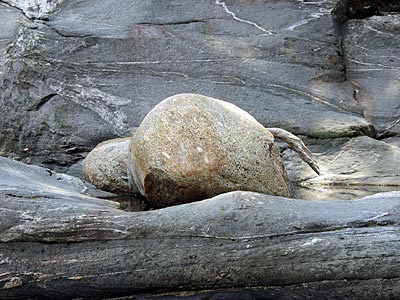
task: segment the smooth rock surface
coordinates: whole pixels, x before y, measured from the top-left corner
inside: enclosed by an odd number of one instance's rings
[[[243,295],[244,299],[275,298],[277,291],[285,299],[306,299],[337,295],[337,299],[379,299],[397,299],[400,283],[397,277],[400,264],[399,252],[400,192],[385,193],[353,201],[316,201],[292,199],[249,192],[232,192],[202,201],[152,211],[129,213],[119,209],[114,203],[82,194],[79,181],[53,178],[56,174],[46,176],[47,170],[0,157],[0,268],[1,280],[0,299],[76,299],[125,299],[119,297],[174,299],[209,299],[211,290],[218,297]]]
[[[284,150],[283,159],[288,175],[291,181],[295,182],[298,187],[296,196],[300,198],[311,199],[352,199],[375,193],[393,190],[400,190],[400,147],[393,145],[367,137],[360,137],[350,139],[346,138],[330,140],[326,140],[322,145],[319,140],[314,146],[312,140],[307,141],[316,156],[321,172],[321,176],[316,176],[308,167],[304,162],[298,159],[297,155],[290,150]]]
[[[114,139],[103,142],[98,145],[87,155],[82,164],[83,175],[86,180],[102,190],[118,193],[134,193],[138,194],[139,192],[135,184],[129,185],[127,173],[127,165],[130,142],[131,138],[127,137],[128,138],[122,138]]]
[[[141,192],[154,207],[162,207],[205,199],[230,191],[241,190],[252,191],[281,196],[291,196],[291,188],[281,161],[278,147],[274,143],[274,136],[250,115],[246,112],[228,102],[196,94],[180,94],[165,99],[148,114],[132,136],[128,165],[129,173]]]
[[[122,211],[117,203],[99,198],[110,196],[110,193],[99,191],[89,184],[75,177],[59,174],[37,166],[29,165],[0,156],[0,213],[11,217],[0,218],[0,242],[13,241],[21,241],[31,235],[32,241],[41,242],[57,242],[58,237],[72,230],[74,234],[69,237],[76,242],[95,240],[99,236],[86,235],[87,230],[92,229],[96,223],[103,231],[103,239],[127,239],[146,235],[147,238],[164,237],[174,237],[178,233],[182,236],[223,236],[234,239],[251,235],[270,235],[279,236],[294,229],[301,231],[307,229],[306,224],[311,220],[316,223],[323,223],[327,228],[339,222],[345,224],[355,220],[367,220],[394,209],[400,195],[400,191],[379,194],[368,197],[361,201],[309,201],[241,191],[226,193],[207,200],[151,211],[134,213]],[[18,225],[4,226],[23,214],[33,216],[19,220]],[[380,207],[371,209],[375,201],[381,201]],[[378,222],[384,222],[390,215],[382,215]],[[290,209],[291,218],[284,216]],[[339,205],[347,209],[332,209]],[[230,226],[220,226],[228,220]],[[48,225],[56,219],[58,224]],[[127,230],[121,230],[124,222]],[[49,216],[44,218],[38,214],[45,214]],[[133,231],[128,228],[139,226]],[[98,219],[100,214],[105,219]],[[48,233],[42,232],[47,228]],[[76,230],[77,226],[83,230]],[[153,222],[145,221],[149,219]]]

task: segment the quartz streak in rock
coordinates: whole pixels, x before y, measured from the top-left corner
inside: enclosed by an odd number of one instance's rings
[[[148,114],[132,137],[131,148],[129,163],[130,174],[141,192],[154,207],[161,207],[204,199],[229,191],[240,190],[255,191],[273,195],[290,196],[292,192],[280,159],[279,151],[270,132],[246,112],[229,103],[212,98],[194,94],[181,94],[165,99]]]

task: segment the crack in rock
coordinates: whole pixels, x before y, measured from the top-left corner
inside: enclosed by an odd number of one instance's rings
[[[233,19],[243,23],[245,23],[255,27],[260,30],[270,35],[274,34],[274,32],[268,30],[262,27],[256,23],[251,21],[240,18],[232,11],[230,10],[229,9],[224,1],[216,0],[215,4],[222,6],[226,13],[227,13],[232,16]]]

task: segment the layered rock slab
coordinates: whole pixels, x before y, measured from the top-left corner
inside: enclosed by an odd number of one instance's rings
[[[58,183],[58,189],[49,193],[48,188],[57,184],[57,179],[43,178],[47,170],[0,158],[0,235],[1,281],[0,298],[32,299],[32,295],[41,298],[61,299],[70,298],[98,299],[147,298],[171,299],[175,295],[179,298],[197,294],[196,299],[208,299],[211,291],[220,296],[232,295],[232,288],[245,297],[276,297],[277,289],[288,299],[299,299],[299,289],[304,299],[325,295],[329,298],[334,293],[338,298],[355,299],[379,298],[384,294],[387,299],[395,299],[400,288],[397,278],[399,263],[398,247],[400,242],[398,236],[400,217],[398,192],[385,193],[355,201],[315,201],[290,199],[248,192],[232,192],[203,201],[147,212],[129,213],[118,209],[114,203],[78,193],[68,193],[74,185]],[[19,194],[12,194],[9,187],[12,182],[18,187]],[[42,196],[30,197],[26,191],[42,191]],[[244,287],[257,287],[256,291]]]
[[[0,192],[11,197],[30,199],[33,201],[40,198],[47,199],[59,199],[61,202],[63,198],[70,199],[74,199],[78,201],[86,198],[89,202],[97,197],[103,198],[112,197],[113,194],[95,189],[92,185],[78,178],[64,174],[54,172],[37,166],[29,165],[0,156]],[[112,207],[117,207],[117,204],[113,204]]]
[[[227,192],[237,190],[243,190],[261,192],[274,195],[291,196],[291,187],[282,164],[278,147],[274,143],[274,136],[250,115],[246,112],[228,102],[196,94],[180,94],[165,99],[148,114],[133,135],[130,148],[130,154],[128,160],[129,174],[141,192],[154,207],[162,207],[205,199]]]

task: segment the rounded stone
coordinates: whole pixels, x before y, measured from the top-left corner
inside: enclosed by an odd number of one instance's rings
[[[134,185],[130,187],[127,174],[127,164],[130,140],[130,137],[126,138],[119,138],[105,141],[97,145],[87,156],[84,160],[82,165],[83,175],[86,180],[102,190],[117,193],[139,193],[138,189]]]
[[[271,133],[246,112],[234,105],[224,101],[196,94],[180,94],[168,98],[159,103],[145,118],[132,137],[128,162],[128,174],[139,190],[154,207],[163,207],[205,199],[223,193],[236,190],[251,191],[282,196],[292,196],[291,187],[282,164],[278,147],[274,144],[274,138]]]

